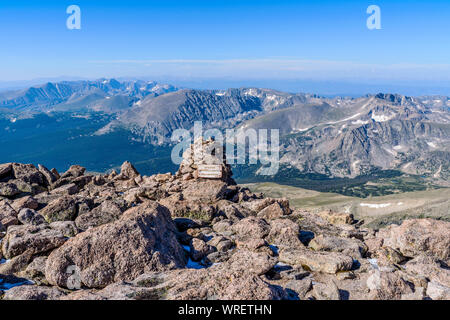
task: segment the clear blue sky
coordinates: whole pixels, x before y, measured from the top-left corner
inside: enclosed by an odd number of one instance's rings
[[[409,1],[304,1],[228,0],[214,1],[134,0],[120,1],[70,0],[46,1],[0,0],[0,81],[20,80],[47,77],[69,76],[93,78],[130,76],[135,77],[225,78],[343,80],[350,81],[450,81],[450,0]],[[68,30],[66,26],[66,8],[72,4],[80,5],[82,16],[82,30]],[[374,3],[381,8],[382,30],[368,30],[366,26],[366,8]]]

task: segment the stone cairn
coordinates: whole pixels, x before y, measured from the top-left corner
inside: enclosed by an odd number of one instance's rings
[[[176,177],[181,178],[185,181],[196,179],[204,179],[199,174],[199,169],[203,166],[220,166],[221,174],[221,178],[216,178],[225,182],[229,185],[234,185],[236,184],[232,177],[232,173],[231,166],[226,163],[226,157],[223,145],[212,139],[208,139],[198,138],[183,154],[183,159],[180,165],[178,172],[176,173]]]

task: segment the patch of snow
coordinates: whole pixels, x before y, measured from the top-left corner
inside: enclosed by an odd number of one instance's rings
[[[367,259],[368,261],[374,269],[378,270],[379,268],[378,262],[376,258],[371,258],[373,259]]]
[[[364,125],[369,123],[369,121],[365,121],[358,119],[357,121],[353,121],[352,124],[355,125]]]
[[[310,129],[311,128],[293,128],[293,132],[304,132]]]
[[[246,95],[258,97],[258,94],[256,90],[254,89],[250,89],[244,92],[245,96]]]
[[[442,163],[439,168],[435,174],[432,176],[435,178],[439,178],[440,176],[440,174],[442,170]]]
[[[403,205],[403,202],[398,202],[397,205],[399,206]]]
[[[356,166],[362,161],[360,160],[356,160],[358,161],[354,161],[351,166],[352,166],[353,171],[356,171]]]
[[[427,142],[428,145],[433,148],[437,148],[436,144],[432,142]]]
[[[216,96],[223,96],[227,93],[223,92],[218,92],[217,91]]]
[[[17,120],[17,118],[13,118],[9,121],[12,123],[15,123]]]
[[[360,203],[360,206],[363,207],[374,208],[376,209],[388,207],[392,204],[389,203],[379,204]]]
[[[390,120],[394,117],[392,116],[380,115],[376,115],[374,112],[372,115],[372,119],[377,122],[385,122]]]
[[[400,145],[396,145],[398,146],[394,146],[393,149],[396,150],[400,150],[404,147]]]

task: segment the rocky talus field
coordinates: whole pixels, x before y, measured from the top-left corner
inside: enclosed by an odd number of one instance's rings
[[[76,164],[64,173],[28,164],[10,163],[0,165],[0,300],[98,300],[119,299],[146,300],[215,299],[318,299],[378,299],[382,300],[415,299],[450,299],[450,222],[430,219],[413,219],[378,230],[367,229],[361,221],[356,221],[351,214],[326,211],[319,213],[291,209],[288,200],[268,198],[235,184],[229,166],[215,160],[222,168],[222,179],[205,179],[198,176],[198,166],[205,162],[209,164],[212,156],[195,158],[192,145],[176,174],[140,175],[130,162],[124,162],[120,172],[103,175],[92,175]],[[201,148],[206,150],[210,141],[202,141]]]

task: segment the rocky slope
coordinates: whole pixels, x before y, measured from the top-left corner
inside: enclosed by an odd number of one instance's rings
[[[211,163],[212,156],[205,154],[193,159],[193,148],[184,154],[184,161],[177,174],[160,174],[142,177],[129,162],[124,162],[120,172],[107,175],[89,175],[82,167],[74,166],[62,174],[44,167],[14,163],[0,165],[0,221],[1,237],[0,292],[3,299],[60,299],[64,300],[83,299],[95,300],[116,299],[378,299],[450,299],[450,223],[426,219],[411,220],[376,231],[365,228],[349,214],[325,212],[316,215],[303,210],[292,211],[286,199],[266,198],[234,184],[229,166],[221,163],[222,179],[203,179],[198,176],[198,165]],[[209,150],[213,141],[200,141],[201,150]]]

